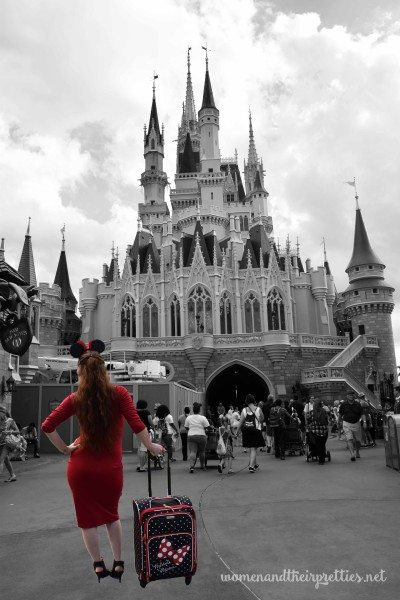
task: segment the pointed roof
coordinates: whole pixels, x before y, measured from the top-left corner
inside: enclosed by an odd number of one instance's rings
[[[353,253],[349,263],[346,269],[347,273],[351,268],[367,264],[384,265],[384,264],[377,256],[374,252],[371,247],[366,229],[362,217],[361,210],[357,207],[356,212],[355,232],[354,236]]]
[[[153,96],[150,116],[149,120],[149,124],[146,136],[146,146],[149,142],[149,136],[153,128],[157,136],[158,143],[162,144],[162,136],[160,132],[159,122],[158,117],[156,101],[155,93],[155,89],[153,86]]]
[[[247,269],[248,263],[248,258],[250,253],[251,266],[254,268],[258,268],[259,266],[257,258],[255,254],[251,240],[248,238],[245,245],[242,258],[239,262],[239,269]]]
[[[24,244],[18,269],[18,271],[20,274],[29,285],[37,286],[37,282],[32,247],[30,231],[30,216],[29,218],[28,227],[26,232]]]
[[[187,132],[184,149],[183,153],[180,156],[179,173],[192,173],[196,172],[196,161],[192,146],[191,138],[189,132]]]
[[[155,274],[160,271],[160,257],[152,234],[148,230],[144,229],[137,231],[136,236],[129,255],[131,259],[132,269],[132,273],[136,273],[138,262],[140,269],[140,273],[147,273],[149,256],[151,256],[152,269]]]
[[[70,302],[77,304],[77,301],[72,291],[70,283],[67,263],[65,249],[63,248],[60,254],[58,265],[54,281],[54,284],[57,284],[61,289],[61,298]]]
[[[208,58],[206,61],[206,71],[204,87],[203,94],[202,109],[207,108],[216,108],[213,96],[212,88],[209,74],[208,65]]]
[[[249,109],[249,144],[248,161],[248,165],[251,165],[258,164],[258,159],[255,145],[252,121],[251,111]]]
[[[205,240],[200,220],[198,219],[195,227],[191,245],[188,257],[185,266],[190,266],[192,262],[194,256],[197,240],[199,241],[200,248],[202,252],[206,266],[212,265],[209,253]]]
[[[185,112],[186,122],[190,127],[190,124],[196,122],[196,113],[191,75],[190,66],[190,47],[187,53],[187,63],[188,67],[187,74],[186,95],[185,104]]]
[[[264,262],[264,266],[268,266],[269,262],[270,244],[264,226],[260,223],[256,223],[250,228],[249,235],[250,240],[252,244],[255,255],[258,259],[259,263],[260,250],[261,250]]]
[[[16,284],[20,286],[24,286],[28,284],[19,273],[5,261],[4,238],[2,238],[0,248],[0,278],[8,282]]]
[[[259,170],[257,170],[254,182],[254,186],[252,190],[252,192],[256,192],[256,191],[265,193],[266,191],[263,185],[262,186],[261,178]]]
[[[221,266],[222,264],[222,254],[220,245],[214,231],[212,231],[204,235],[205,242],[207,247],[209,256],[212,257],[212,264],[214,264],[214,258],[216,258],[216,265]]]

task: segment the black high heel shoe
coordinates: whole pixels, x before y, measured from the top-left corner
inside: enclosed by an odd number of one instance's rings
[[[98,578],[98,581],[100,584],[100,580],[110,575],[111,574],[106,567],[103,558],[102,560],[93,562],[93,567],[95,571],[95,573]],[[99,568],[100,566],[103,570],[98,572],[97,570],[96,572],[96,568]]]
[[[112,569],[110,573],[109,573],[112,578],[117,579],[118,579],[121,584],[121,579],[124,572],[124,561],[120,560],[121,561],[116,561],[114,560]],[[115,571],[116,567],[120,567],[123,569],[120,571]]]

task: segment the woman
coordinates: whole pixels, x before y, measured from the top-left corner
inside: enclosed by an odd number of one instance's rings
[[[227,415],[221,420],[221,424],[218,430],[219,435],[222,439],[225,445],[226,453],[219,455],[219,460],[218,471],[221,475],[223,470],[227,465],[227,473],[229,474],[233,473],[232,467],[233,451],[233,441],[230,420]]]
[[[188,416],[185,423],[185,427],[188,431],[188,443],[190,467],[189,472],[194,474],[194,469],[198,453],[199,456],[201,470],[206,470],[205,463],[205,451],[207,440],[206,430],[210,425],[208,419],[200,413],[201,404],[194,402],[193,405],[193,414]]]
[[[247,394],[245,401],[245,407],[242,412],[238,430],[238,434],[241,429],[242,431],[243,445],[244,448],[250,448],[250,456],[249,471],[253,473],[260,467],[256,462],[257,452],[257,448],[261,448],[265,447],[265,442],[261,430],[261,426],[263,419],[262,411],[256,406],[254,396],[251,394]]]
[[[15,482],[17,479],[9,457],[12,451],[7,444],[7,436],[14,433],[19,435],[19,430],[10,415],[3,406],[0,406],[0,474],[2,473],[5,465],[7,470],[9,473],[9,478],[5,480],[6,483]]]
[[[79,379],[77,392],[70,394],[43,422],[42,429],[53,444],[60,452],[69,456],[67,475],[75,506],[78,527],[82,528],[82,533],[85,545],[93,561],[93,566],[99,581],[108,575],[120,581],[124,570],[124,563],[121,559],[122,533],[118,512],[118,505],[123,485],[122,448],[123,418],[125,418],[138,438],[152,454],[158,455],[164,451],[162,447],[152,443],[148,432],[138,415],[133,402],[127,390],[121,386],[113,386],[110,382],[101,353],[104,349],[104,344],[96,339],[87,346],[81,341],[72,345],[70,351],[73,357],[79,358],[77,371]],[[80,423],[80,436],[71,444],[67,446],[55,429],[74,414]],[[114,558],[114,562],[111,572],[107,569],[101,556],[97,528],[105,524]]]
[[[154,424],[159,433],[161,445],[167,450],[169,460],[172,462],[176,461],[173,457],[173,441],[179,437],[178,431],[173,421],[173,417],[170,413],[168,406],[162,404],[157,407],[156,413],[156,417],[154,420]]]
[[[234,445],[238,445],[234,443],[237,438],[237,433],[240,421],[240,415],[238,407],[235,407],[233,412],[231,416],[231,426],[232,436],[233,434]]]
[[[319,399],[315,399],[313,406],[313,410],[309,413],[308,420],[308,429],[314,436],[316,450],[320,466],[325,463],[326,451],[326,443],[328,436],[328,419],[326,411],[323,407],[323,402]]]
[[[154,428],[153,422],[150,411],[148,409],[148,403],[144,400],[138,400],[136,407],[137,409],[137,413],[149,432]],[[136,470],[139,472],[144,472],[148,469],[146,468],[147,460],[147,448],[141,441],[138,451],[139,464]]]

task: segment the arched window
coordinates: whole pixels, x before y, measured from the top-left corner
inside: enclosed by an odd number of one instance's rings
[[[151,149],[155,149],[155,141],[153,138],[151,141]]]
[[[210,295],[206,289],[199,285],[195,287],[188,297],[188,323],[189,333],[213,333],[212,310],[212,303]]]
[[[221,334],[231,334],[232,332],[231,304],[229,296],[226,291],[221,295],[220,304],[220,324]]]
[[[251,292],[245,301],[245,321],[246,333],[260,332],[262,330],[261,325],[261,321],[260,304],[258,299]]]
[[[274,289],[269,292],[267,299],[267,306],[268,328],[270,330],[285,330],[285,314],[284,305],[282,297],[277,289]]]
[[[146,302],[143,307],[143,337],[158,337],[158,308],[153,299],[149,298]]]
[[[133,299],[130,295],[126,295],[123,300],[121,308],[121,337],[136,337],[136,313],[135,304]]]
[[[180,304],[179,300],[175,294],[171,300],[170,307],[170,314],[171,332],[171,336],[181,336],[180,308]]]
[[[244,230],[247,231],[249,230],[248,216],[244,216]]]

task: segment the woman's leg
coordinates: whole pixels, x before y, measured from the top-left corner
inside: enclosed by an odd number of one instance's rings
[[[94,563],[101,560],[98,532],[97,527],[93,528],[88,528],[86,529],[82,528],[82,534],[85,545],[87,550],[91,557]],[[96,567],[96,572],[100,572],[103,570],[102,567]]]
[[[205,468],[205,452],[207,440],[207,436],[199,436],[198,443],[198,448],[200,464],[201,468]]]
[[[120,519],[111,523],[106,523],[107,532],[114,559],[116,561],[121,561],[122,543],[122,529]],[[120,572],[124,569],[118,565],[115,569],[116,572]]]
[[[257,448],[250,448],[250,462],[249,466],[254,468],[256,464],[256,460]]]
[[[195,466],[197,455],[197,443],[195,439],[193,438],[196,436],[188,436],[188,444],[189,454],[190,468],[194,468]]]
[[[15,477],[16,477],[14,472],[12,466],[11,462],[9,458],[8,452],[7,452],[4,458],[4,464],[9,473],[10,477],[10,478]]]

